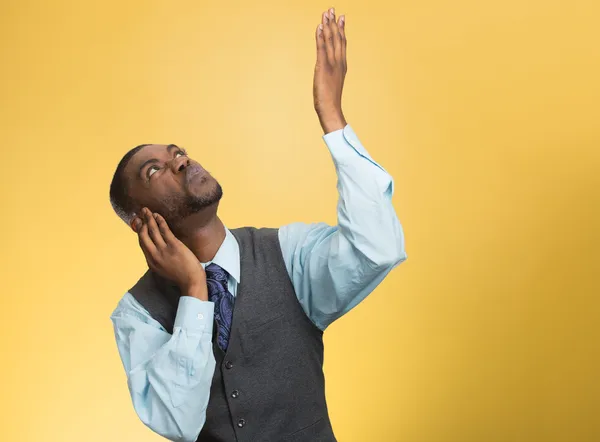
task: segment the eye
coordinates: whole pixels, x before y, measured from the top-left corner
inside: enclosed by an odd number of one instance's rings
[[[149,179],[153,174],[152,171],[156,171],[160,168],[158,166],[154,165],[147,169],[147,175]],[[176,158],[180,155],[186,156],[188,154],[187,153],[184,148],[176,152],[175,157]]]

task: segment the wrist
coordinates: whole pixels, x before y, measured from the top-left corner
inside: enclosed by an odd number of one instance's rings
[[[341,112],[333,115],[328,115],[323,117],[319,117],[320,122],[323,130],[325,134],[344,128],[347,124],[346,120]]]
[[[208,301],[208,290],[205,280],[204,282],[200,281],[193,281],[181,288],[182,296],[188,296],[193,297],[204,301]]]

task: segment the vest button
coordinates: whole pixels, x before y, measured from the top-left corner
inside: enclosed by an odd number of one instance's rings
[[[226,361],[225,366],[227,369],[231,369],[233,367],[233,363],[230,361]]]
[[[233,398],[237,398],[239,395],[239,391],[237,390],[233,390],[231,394],[232,399]]]
[[[237,424],[240,428],[244,426],[246,423],[246,421],[242,418],[243,419],[239,419]]]

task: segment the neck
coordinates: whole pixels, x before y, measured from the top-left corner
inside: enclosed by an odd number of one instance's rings
[[[194,254],[200,262],[205,263],[212,260],[225,239],[226,233],[224,225],[215,212],[208,216],[206,213],[199,212],[185,218],[173,231],[174,235],[186,245]]]

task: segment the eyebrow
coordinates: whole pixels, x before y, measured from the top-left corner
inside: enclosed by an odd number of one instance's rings
[[[155,158],[152,158],[147,160],[141,165],[139,169],[138,176],[141,180],[143,178],[142,174],[143,170],[147,165],[159,162],[159,160]],[[167,152],[169,152],[173,149],[180,149],[178,145],[173,144],[169,144],[166,148]]]

